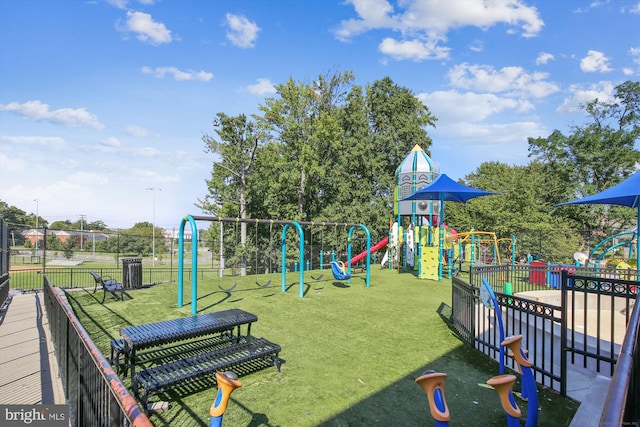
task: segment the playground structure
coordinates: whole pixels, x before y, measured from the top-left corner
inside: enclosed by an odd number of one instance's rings
[[[461,234],[444,224],[444,206],[445,200],[464,202],[472,198],[496,193],[465,186],[440,173],[439,168],[417,144],[400,164],[396,171],[396,182],[394,206],[394,219],[389,228],[389,248],[383,260],[383,266],[388,263],[390,269],[397,268],[417,270],[418,277],[423,279],[442,280],[444,268],[449,279],[454,271],[454,260],[461,265],[463,260],[470,262],[472,266],[476,264],[501,264],[499,247],[499,243],[506,239],[497,239],[495,233],[473,231]],[[511,241],[513,256],[515,253],[515,237]]]
[[[347,242],[347,254],[346,271],[343,271],[345,278],[341,279],[334,273],[334,277],[338,280],[346,280],[350,283],[351,277],[351,266],[353,234],[358,229],[362,229],[366,237],[366,249],[363,255],[358,253],[359,259],[365,258],[365,281],[366,287],[370,287],[370,270],[371,242],[370,232],[364,224],[356,224],[325,222],[313,222],[278,220],[218,217],[212,216],[199,216],[185,215],[182,219],[179,227],[178,248],[178,307],[182,307],[184,303],[183,299],[184,277],[184,232],[186,224],[189,223],[191,229],[193,242],[198,242],[198,233],[196,221],[203,221],[224,223],[271,224],[283,225],[281,237],[281,278],[282,292],[285,293],[287,289],[286,281],[287,267],[287,232],[290,226],[294,227],[298,233],[299,243],[299,297],[304,298],[305,247],[304,249],[305,240],[303,226],[338,226],[349,227]],[[191,295],[192,315],[197,313],[198,250],[196,244],[192,244],[192,262]],[[224,261],[221,250],[220,266],[224,267]]]
[[[600,267],[602,263],[606,263],[608,255],[613,255],[617,262],[622,265],[614,267],[619,268],[632,268],[626,261],[634,259],[637,259],[638,255],[635,251],[636,249],[636,242],[638,238],[638,228],[636,225],[635,229],[624,231],[608,237],[604,239],[593,247],[593,249],[589,252],[588,259],[583,261],[590,264],[595,267]],[[625,261],[620,260],[618,256],[620,254],[623,256],[619,257],[625,260]]]
[[[419,278],[438,280],[438,273],[446,272],[447,278],[451,278],[462,266],[466,261],[470,266],[503,265],[502,254],[510,253],[510,263],[514,264],[516,257],[516,237],[506,238],[498,238],[495,232],[477,231],[459,232],[447,226],[440,227],[415,225],[404,228],[394,223],[390,228],[390,250],[393,255],[389,264],[389,268],[415,269]],[[389,261],[388,253],[382,261]],[[445,234],[440,240],[441,228]],[[442,251],[437,243],[441,241]],[[505,250],[504,245],[509,245]]]

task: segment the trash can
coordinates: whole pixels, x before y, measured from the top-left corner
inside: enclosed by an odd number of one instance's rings
[[[123,272],[123,285],[125,289],[138,289],[142,287],[142,258],[122,258]]]
[[[554,289],[559,289],[561,285],[561,274],[562,268],[560,264],[555,264],[549,263],[548,265],[551,269],[548,274],[549,282],[549,286]]]
[[[532,261],[530,264],[529,279],[529,283],[544,286],[546,285],[546,263],[543,261]]]

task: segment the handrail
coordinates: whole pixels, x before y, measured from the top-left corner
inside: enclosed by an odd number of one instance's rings
[[[126,418],[130,421],[132,426],[139,427],[153,427],[153,425],[145,414],[140,408],[137,402],[127,389],[109,363],[96,346],[84,328],[68,303],[62,290],[53,286],[47,276],[44,277],[45,294],[48,293],[53,297],[66,316],[69,323],[73,328],[82,342],[89,352],[92,360],[103,378]],[[56,337],[56,333],[52,331],[52,338]],[[50,328],[54,327],[52,323],[50,319]],[[64,390],[67,395],[69,390]],[[60,348],[56,344],[56,349]]]
[[[604,410],[600,420],[600,426],[604,427],[615,426],[622,426],[625,422],[625,413],[629,395],[629,389],[634,386],[630,383],[634,377],[633,372],[639,365],[637,360],[634,361],[634,356],[638,358],[638,344],[640,336],[640,293],[636,298],[635,304],[630,318],[622,346],[604,405]],[[637,418],[637,413],[633,415]]]

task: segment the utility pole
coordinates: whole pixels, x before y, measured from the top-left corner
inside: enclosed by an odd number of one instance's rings
[[[83,227],[84,219],[86,215],[81,214],[80,217],[80,250],[83,251]]]
[[[152,205],[153,209],[152,236],[152,265],[155,266],[155,262],[156,258],[155,253],[155,191],[162,191],[162,188],[157,188],[149,187],[145,189],[153,192]]]

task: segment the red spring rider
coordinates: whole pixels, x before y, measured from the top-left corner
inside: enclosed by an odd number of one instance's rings
[[[444,381],[447,375],[443,373],[438,373],[434,371],[428,371],[415,380],[424,390],[428,398],[431,414],[435,421],[435,425],[438,427],[447,427],[450,416],[446,402],[444,392]]]
[[[218,391],[215,400],[210,409],[210,427],[220,427],[222,424],[222,420],[224,413],[226,410],[231,393],[237,388],[241,387],[242,383],[238,380],[238,376],[232,371],[223,372],[216,372],[216,378],[218,386]]]

